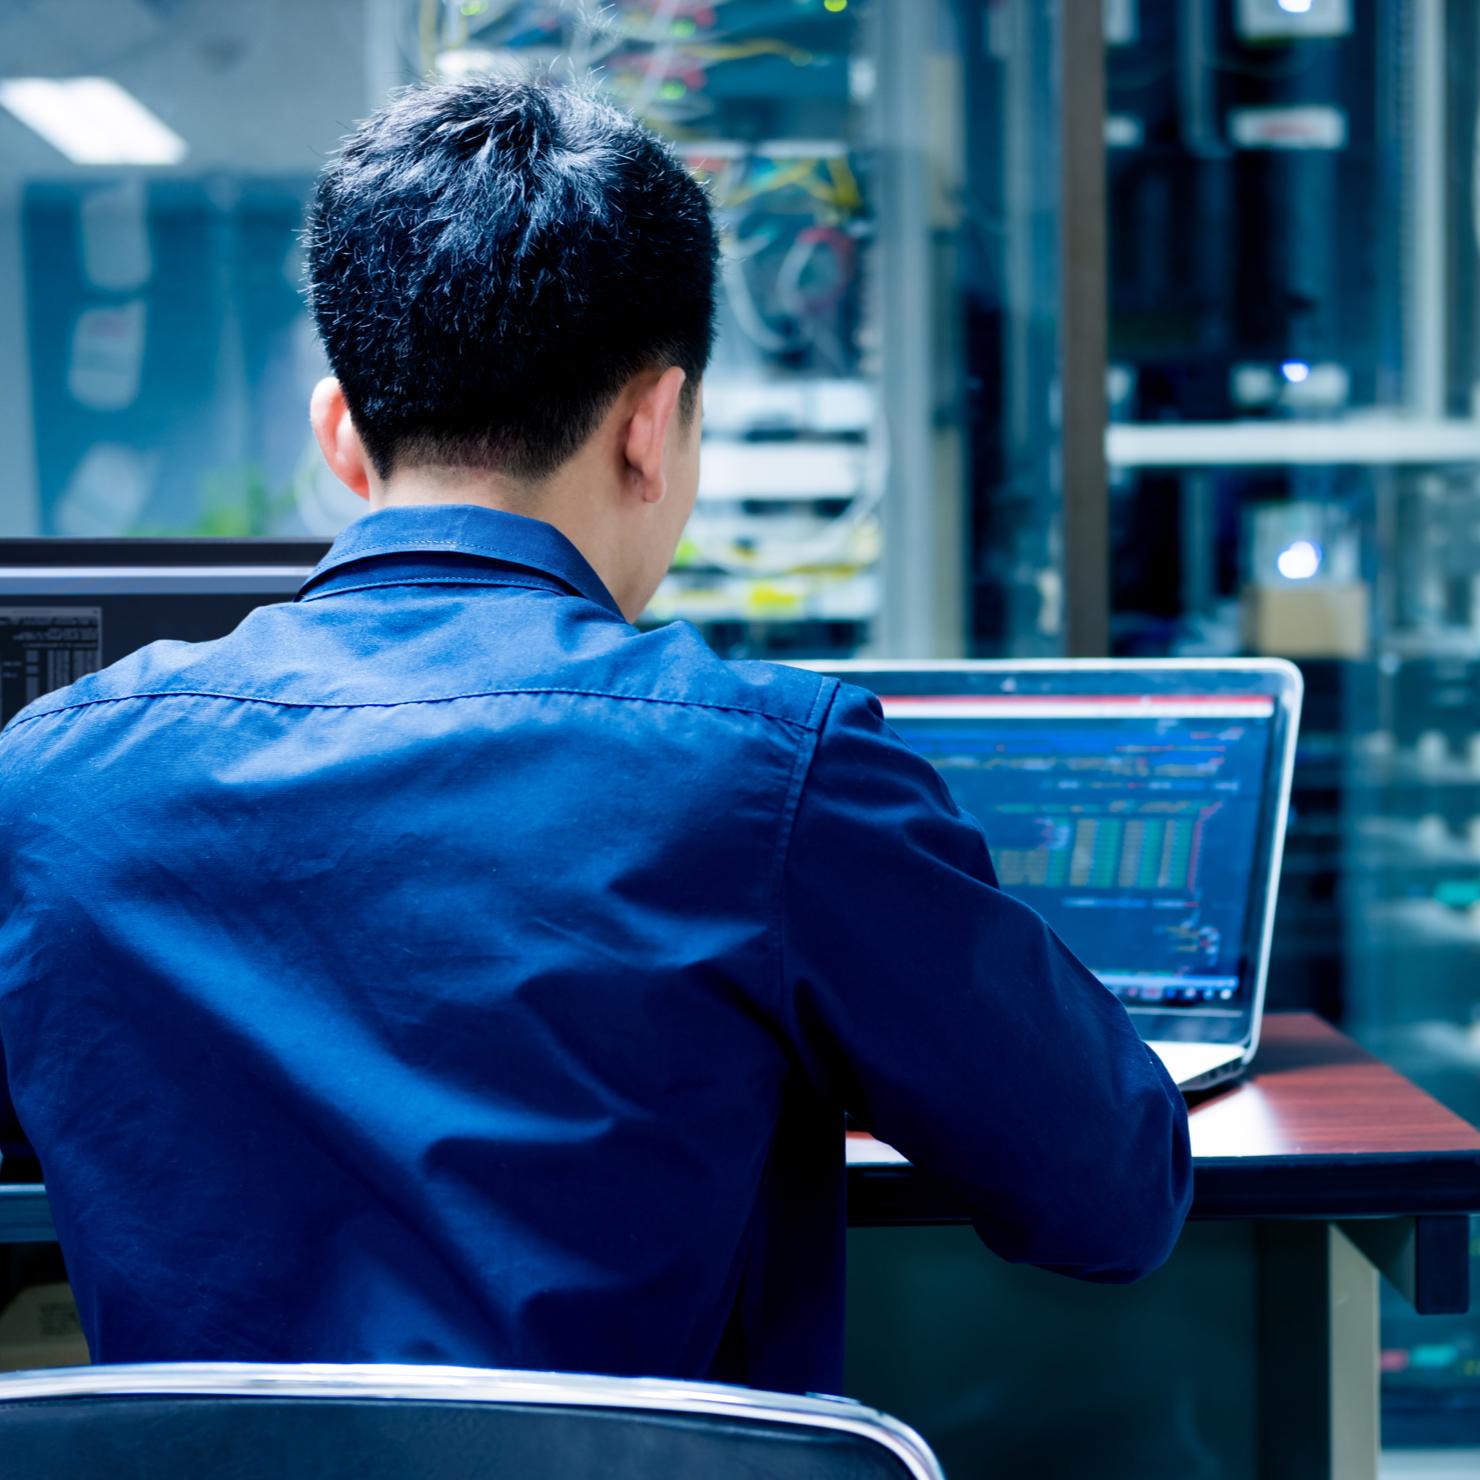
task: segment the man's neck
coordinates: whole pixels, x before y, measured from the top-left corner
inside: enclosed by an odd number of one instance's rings
[[[579,492],[568,477],[558,476],[542,483],[525,483],[467,469],[422,467],[395,472],[389,480],[373,482],[368,499],[373,512],[384,508],[448,505],[473,505],[544,521],[563,533],[589,563],[623,610],[627,611],[627,563],[622,554],[622,543],[613,529],[600,499]]]

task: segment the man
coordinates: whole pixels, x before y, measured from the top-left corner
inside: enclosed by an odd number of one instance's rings
[[[840,1388],[844,1111],[957,1189],[996,1253],[1095,1280],[1132,1280],[1166,1258],[1189,1202],[1184,1105],[1118,1004],[1029,910],[997,891],[984,837],[861,692],[799,670],[719,661],[684,624],[642,634],[631,625],[660,581],[697,494],[701,376],[712,336],[716,242],[703,192],[651,133],[590,96],[539,82],[480,79],[407,93],[359,129],[319,182],[307,238],[312,305],[335,375],[315,390],[311,421],[330,468],[370,503],[291,603],[260,609],[221,642],[155,645],[28,708],[0,738],[0,1032],[18,1116],[39,1153],[88,1339],[96,1359],[419,1360],[725,1378],[791,1390]]]

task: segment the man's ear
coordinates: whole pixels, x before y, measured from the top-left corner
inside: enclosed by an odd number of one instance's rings
[[[677,419],[680,395],[686,378],[682,368],[673,366],[645,384],[628,423],[623,451],[629,475],[638,484],[644,502],[659,502],[666,492],[665,453],[668,436]]]
[[[369,497],[370,461],[352,421],[342,388],[336,378],[326,377],[317,383],[312,393],[310,405],[310,420],[317,442],[330,469],[345,486],[362,498]]]

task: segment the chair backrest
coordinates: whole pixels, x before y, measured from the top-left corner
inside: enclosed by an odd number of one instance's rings
[[[942,1480],[939,1464],[918,1434],[883,1414],[846,1400],[791,1396],[712,1384],[432,1366],[181,1363],[56,1369],[0,1376],[0,1474],[43,1480],[166,1480],[207,1475],[220,1480],[616,1480]]]

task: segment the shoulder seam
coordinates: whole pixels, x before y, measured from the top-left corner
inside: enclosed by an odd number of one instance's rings
[[[336,709],[341,710],[386,709],[455,702],[459,700],[527,695],[561,695],[745,714],[810,731],[819,705],[816,695],[805,720],[742,705],[555,686],[514,686],[413,699],[358,702],[307,701],[283,700],[198,689],[145,691],[85,700],[15,717],[4,731],[11,734],[29,723],[98,706],[142,700],[177,698],[204,698],[290,709]]]

